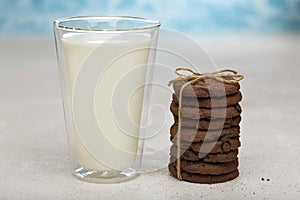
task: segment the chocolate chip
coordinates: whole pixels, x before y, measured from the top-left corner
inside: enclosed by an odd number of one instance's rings
[[[228,152],[230,150],[230,146],[231,146],[230,142],[226,142],[228,141],[224,142],[223,140],[222,149],[223,151]]]

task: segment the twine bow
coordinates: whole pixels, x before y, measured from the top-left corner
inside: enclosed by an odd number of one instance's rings
[[[211,73],[207,73],[201,74],[194,71],[188,68],[176,68],[175,72],[179,77],[173,79],[169,81],[168,86],[172,85],[173,84],[177,81],[184,80],[188,81],[182,85],[180,89],[179,95],[178,116],[178,121],[177,142],[177,157],[176,155],[177,161],[177,178],[182,181],[181,170],[181,161],[180,157],[181,143],[181,117],[182,99],[182,95],[184,88],[188,85],[190,85],[198,81],[203,80],[209,78],[211,78],[223,83],[227,83],[229,84],[236,83],[243,79],[245,77],[244,76],[240,74],[239,75],[237,71],[229,69],[225,69],[216,71]],[[190,72],[192,74],[188,75],[187,75],[180,73],[180,71]]]

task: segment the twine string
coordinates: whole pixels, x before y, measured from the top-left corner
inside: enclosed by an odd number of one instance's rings
[[[178,122],[177,139],[176,143],[177,147],[177,153],[176,157],[177,161],[177,167],[176,165],[177,171],[177,178],[182,181],[181,170],[181,158],[180,160],[181,154],[181,125],[182,105],[182,101],[183,91],[186,86],[191,85],[196,82],[202,80],[209,78],[214,79],[220,82],[225,83],[231,84],[236,83],[243,79],[245,77],[236,71],[231,69],[225,69],[216,71],[211,73],[207,73],[201,74],[194,71],[188,68],[176,68],[175,73],[179,76],[169,81],[168,87],[169,86],[180,80],[186,80],[187,82],[182,85],[179,92],[178,118]],[[184,74],[179,72],[182,71],[190,73],[189,75]]]

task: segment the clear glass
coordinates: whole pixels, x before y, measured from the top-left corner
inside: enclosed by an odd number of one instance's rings
[[[138,173],[141,162],[143,149],[143,122],[147,121],[145,112],[150,93],[150,87],[145,87],[145,83],[151,82],[157,42],[157,38],[160,25],[159,21],[133,17],[121,17],[88,16],[84,17],[74,17],[55,20],[54,25],[54,31],[60,78],[66,125],[73,167],[73,174],[78,178],[85,181],[100,183],[110,183],[121,182],[135,177]]]

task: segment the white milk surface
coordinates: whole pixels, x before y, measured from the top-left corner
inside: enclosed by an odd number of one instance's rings
[[[67,75],[73,118],[73,127],[72,134],[74,134],[75,156],[77,165],[93,170],[104,171],[122,170],[132,166],[135,161],[138,143],[139,127],[141,115],[144,89],[143,85],[145,81],[146,71],[145,66],[148,60],[149,49],[150,45],[150,38],[145,35],[137,34],[124,34],[120,35],[104,34],[92,35],[84,34],[65,34],[62,41],[66,60],[67,70]]]

